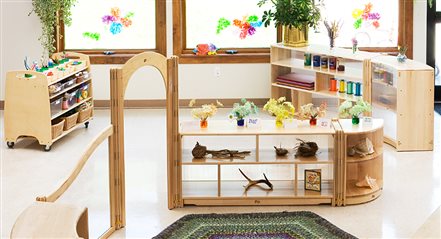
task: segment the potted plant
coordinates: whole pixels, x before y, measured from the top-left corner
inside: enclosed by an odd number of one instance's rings
[[[276,27],[282,26],[283,30],[283,41],[285,45],[297,47],[307,46],[308,42],[308,31],[310,26],[316,28],[321,17],[319,8],[315,5],[313,0],[271,0],[272,8],[264,12],[262,19],[265,27],[269,26],[273,20]],[[257,3],[259,7],[264,6],[269,0],[261,0]]]
[[[32,0],[32,4],[33,8],[29,15],[33,12],[38,15],[42,26],[42,33],[39,39],[44,50],[43,55],[44,59],[47,59],[56,49],[54,45],[55,43],[55,30],[59,25],[60,19],[65,24],[69,26],[71,23],[71,9],[75,4],[77,0]]]
[[[267,111],[271,114],[276,117],[276,127],[283,127],[283,120],[286,119],[293,118],[295,114],[295,109],[291,102],[286,102],[286,98],[281,96],[278,100],[270,98],[269,101],[264,105],[263,109]]]
[[[200,108],[196,108],[192,109],[191,113],[193,117],[199,119],[200,121],[200,127],[203,128],[207,128],[208,126],[208,118],[213,116],[216,114],[218,106],[222,107],[224,105],[218,101],[216,101],[216,105],[212,103],[213,104],[203,104]],[[196,104],[196,99],[195,101],[194,99],[190,101],[189,106],[192,107]]]
[[[352,119],[352,124],[356,125],[359,124],[359,118],[362,113],[371,111],[371,105],[367,102],[361,99],[359,99],[354,106],[352,101],[347,100],[342,103],[339,108],[339,117],[343,118],[347,118],[351,117]]]
[[[257,112],[257,106],[252,102],[245,100],[247,99],[242,98],[240,103],[235,103],[233,104],[233,108],[231,112],[229,117],[232,119],[235,118],[238,126],[244,126],[245,121],[244,118],[251,114],[256,114]]]
[[[322,103],[319,107],[313,107],[315,106],[311,103],[310,103],[300,107],[298,114],[299,118],[302,119],[308,119],[310,123],[311,126],[315,126],[317,123],[317,117],[324,117],[326,113],[326,109],[327,107],[326,103]]]

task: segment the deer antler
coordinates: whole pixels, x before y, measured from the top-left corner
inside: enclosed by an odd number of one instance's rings
[[[256,184],[263,183],[264,183],[270,188],[264,190],[273,190],[273,186],[272,184],[267,178],[265,174],[266,173],[263,173],[264,179],[256,180],[252,180],[243,173],[241,169],[239,169],[240,173],[247,179],[248,183],[245,187],[245,191],[246,191],[251,187],[257,185],[255,186],[260,186]]]

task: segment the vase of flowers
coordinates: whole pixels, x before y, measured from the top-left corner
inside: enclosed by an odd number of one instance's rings
[[[295,114],[295,109],[291,102],[287,102],[285,97],[281,97],[278,99],[269,99],[269,101],[264,105],[263,109],[272,115],[276,117],[276,127],[281,128],[283,127],[283,120],[293,118]]]
[[[367,102],[362,99],[361,99],[354,103],[354,105],[352,101],[347,100],[342,103],[339,108],[339,117],[342,118],[352,118],[352,124],[354,125],[358,125],[360,121],[360,115],[365,112],[370,112],[371,110],[371,105]]]
[[[406,54],[407,50],[407,46],[398,46],[398,53],[397,58],[398,62],[403,63],[405,62],[407,58]]]
[[[315,126],[317,123],[317,118],[320,117],[324,117],[326,113],[327,105],[324,101],[319,107],[315,107],[312,103],[307,104],[300,107],[298,114],[299,119],[305,120],[309,120],[310,126]]]
[[[358,48],[358,42],[356,38],[354,37],[350,40],[352,40],[352,50],[354,55],[357,50]]]
[[[324,22],[324,24],[328,32],[328,36],[330,41],[330,47],[332,50],[335,46],[335,40],[338,36],[342,25],[341,21],[338,21],[334,20],[330,22],[329,23],[326,19]]]
[[[247,99],[242,98],[240,103],[233,103],[233,108],[229,116],[231,120],[232,119],[236,119],[238,127],[239,126],[244,126],[245,122],[244,118],[250,115],[251,114],[257,114],[258,110],[257,106],[252,102],[245,100]]]
[[[203,128],[207,128],[208,126],[208,118],[213,116],[215,115],[217,111],[217,107],[221,107],[224,105],[218,101],[216,101],[216,104],[212,103],[213,104],[203,104],[200,108],[196,108],[192,109],[191,113],[193,117],[199,119],[200,121],[200,127]],[[194,99],[190,101],[189,106],[192,107],[196,104],[196,99],[195,101]]]

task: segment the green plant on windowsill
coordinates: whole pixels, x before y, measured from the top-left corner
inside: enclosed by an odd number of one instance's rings
[[[29,15],[34,12],[39,18],[42,26],[42,33],[39,39],[44,50],[43,54],[43,58],[47,59],[55,50],[55,31],[56,27],[59,27],[59,19],[63,20],[63,23],[69,26],[72,20],[71,15],[71,9],[75,4],[77,0],[32,0],[32,4],[33,8]]]
[[[353,102],[348,100],[344,101],[339,107],[339,117],[342,118],[347,118],[351,117],[352,119],[352,123],[354,124],[358,124],[360,115],[365,112],[370,112],[372,107],[369,103],[361,99],[360,98],[353,106]]]

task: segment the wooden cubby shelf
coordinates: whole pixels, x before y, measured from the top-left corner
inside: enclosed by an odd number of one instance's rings
[[[276,128],[274,120],[262,120],[260,126],[251,128],[234,126],[231,121],[209,121],[207,129],[202,129],[190,122],[182,122],[178,139],[178,154],[176,186],[178,193],[175,197],[178,208],[187,205],[300,205],[329,204],[336,206],[342,206],[354,203],[360,203],[372,200],[366,196],[366,188],[354,189],[350,187],[352,181],[358,182],[368,176],[381,182],[381,188],[367,190],[379,197],[382,187],[382,143],[383,121],[374,119],[372,124],[351,125],[351,120],[332,120],[330,127],[312,127],[308,125],[302,125],[292,128]],[[240,142],[239,151],[250,150],[251,154],[242,159],[214,159],[210,156],[200,159],[193,158],[191,151],[197,141],[211,150],[227,148],[234,148],[235,142]],[[347,157],[347,147],[355,145],[359,140],[369,138],[374,145],[375,153],[361,158]],[[293,147],[297,138],[316,142],[319,148],[315,157],[295,157]],[[306,170],[321,170],[321,191],[305,190],[305,176]],[[255,180],[263,178],[263,172],[273,185],[273,190],[267,190],[266,184],[259,187],[252,187],[247,191],[243,190],[247,182],[237,169],[241,169],[248,177]],[[280,143],[288,149],[288,156],[276,156],[272,145]],[[228,137],[223,140],[228,145],[218,145],[221,137]],[[351,200],[345,200],[350,196]]]
[[[32,137],[37,139],[40,145],[44,145],[47,152],[51,149],[52,144],[84,124],[86,128],[93,117],[93,81],[90,75],[90,61],[88,56],[80,53],[70,52],[64,53],[55,53],[51,58],[60,60],[67,56],[69,60],[44,72],[38,72],[30,70],[24,71],[11,71],[7,73],[5,103],[5,140],[9,148],[13,148],[19,138],[28,137]],[[83,114],[82,123],[71,122],[76,118],[73,115],[69,124],[62,125],[63,117],[67,117],[85,108],[88,109],[82,112],[90,112],[90,114]]]

